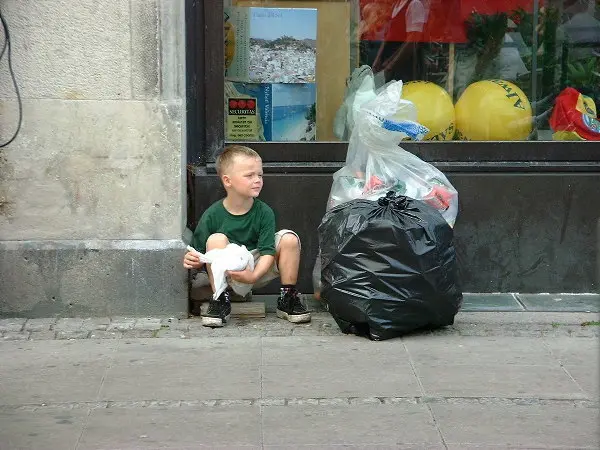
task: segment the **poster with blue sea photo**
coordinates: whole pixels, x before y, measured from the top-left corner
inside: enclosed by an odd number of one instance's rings
[[[316,137],[316,86],[313,82],[303,84],[272,84],[272,141],[313,141]]]
[[[312,83],[292,84],[261,84],[226,82],[225,87],[228,114],[227,121],[227,139],[232,140],[281,141],[314,141],[316,137],[316,84]],[[252,114],[256,114],[261,120],[252,139],[248,137],[248,124],[252,123]],[[244,105],[256,105],[256,111],[239,109],[240,99]],[[232,104],[238,107],[232,109]]]

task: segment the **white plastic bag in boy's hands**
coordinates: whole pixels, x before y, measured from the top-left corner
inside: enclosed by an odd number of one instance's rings
[[[226,271],[242,271],[246,269],[254,271],[254,258],[245,246],[240,246],[236,244],[228,244],[224,249],[214,249],[202,254],[193,248],[188,246],[188,251],[197,253],[201,262],[211,264],[211,269],[213,276],[215,291],[213,295],[215,301],[225,290],[228,284],[226,276]],[[252,289],[248,284],[248,292]],[[236,288],[236,292],[241,295]]]

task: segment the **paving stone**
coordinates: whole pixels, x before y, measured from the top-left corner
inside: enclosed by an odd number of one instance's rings
[[[6,319],[0,319],[0,332],[11,331],[9,332],[21,331],[27,320],[28,319],[22,318],[8,318]]]
[[[105,317],[103,318],[86,318],[82,325],[82,329],[92,331],[97,330],[101,330],[103,331],[107,329],[111,322],[111,318]]]
[[[107,408],[146,408],[149,404],[151,402],[144,400],[140,401],[108,401],[107,404]]]
[[[236,400],[217,400],[216,402],[216,406],[230,407],[233,406],[251,406],[253,405],[253,401],[248,399],[240,399]]]
[[[133,329],[134,325],[135,325],[136,319],[115,319],[113,318],[110,324],[107,328],[107,331],[125,331]]]
[[[87,410],[72,411],[43,410],[27,411],[22,410],[7,412],[0,412],[0,448],[5,449],[72,449],[76,447],[87,417]]]
[[[181,402],[181,407],[184,408],[210,407],[212,407],[216,406],[217,402],[217,400],[184,400],[182,401]]]
[[[54,331],[34,331],[30,333],[29,339],[32,340],[52,340],[56,338],[56,332]]]
[[[156,337],[158,330],[152,331],[153,330],[135,329],[129,329],[123,331],[123,337],[126,338],[152,338]]]
[[[310,405],[314,406],[319,404],[319,399],[313,398],[291,398],[287,400],[287,404],[290,406],[295,406]]]
[[[358,448],[398,448],[401,443],[405,447],[435,449],[443,447],[434,422],[425,405],[347,405],[341,406],[298,406],[293,408],[277,407],[263,407],[263,442],[265,446],[278,446],[290,448],[302,448],[309,445],[313,448],[336,448],[352,444]],[[282,425],[286,431],[282,433]]]
[[[495,293],[466,293],[463,297],[463,303],[461,310],[465,312],[476,311],[523,311],[523,308],[513,294]]]
[[[174,338],[185,339],[189,337],[186,331],[179,330],[175,330],[168,328],[162,328],[157,332],[156,337],[161,338]]]
[[[416,398],[410,397],[385,397],[383,400],[384,404],[417,404],[418,402]]]
[[[431,408],[448,447],[456,450],[465,448],[465,443],[487,449],[494,448],[598,448],[598,422],[598,409],[578,408],[563,406],[474,405],[461,405],[433,404]]]
[[[23,332],[7,331],[2,335],[2,339],[6,341],[13,340],[25,340],[29,339],[30,332]]]
[[[585,399],[586,397],[579,387],[565,372],[559,365],[558,361],[552,365],[532,365],[503,363],[501,361],[497,364],[440,364],[420,363],[415,365],[420,380],[427,395],[445,397],[529,397],[559,399]]]
[[[124,449],[151,449],[166,448],[188,450],[201,448],[244,449],[254,449],[261,448],[261,421],[259,407],[232,406],[227,408],[199,408],[192,412],[182,408],[164,409],[145,408],[137,410],[133,413],[128,409],[113,408],[93,410],[88,420],[88,425],[82,435],[78,447],[83,450],[119,448]],[[128,425],[115,427],[115,424],[126,424]],[[57,447],[58,448],[75,448],[71,447]]]
[[[57,331],[56,334],[56,339],[62,340],[75,339],[87,339],[90,333],[89,331],[80,330],[78,331]]]
[[[181,405],[181,401],[177,400],[164,400],[160,401],[156,400],[152,400],[154,401],[149,401],[147,407],[150,408],[179,408]]]
[[[278,330],[268,330],[264,332],[264,336],[267,337],[284,337],[291,336],[293,330],[291,329],[288,330],[282,329]]]
[[[423,338],[419,339],[405,339],[405,345],[414,363],[418,367],[420,363],[436,364],[447,366],[462,364],[481,365],[485,364],[512,365],[516,364],[533,365],[556,365],[556,360],[542,339],[533,340],[526,338],[497,336],[493,337],[483,337],[476,339],[459,336],[449,336],[444,339]]]
[[[189,323],[188,324],[188,328],[187,326],[188,331],[205,331],[211,328],[204,327],[200,321],[194,321]]]
[[[261,343],[259,338],[212,338],[207,340],[161,339],[142,339],[121,341],[106,377],[100,395],[102,400],[121,400],[155,399],[166,400],[199,399],[243,399],[260,397],[260,365]]]
[[[258,400],[258,404],[262,406],[285,406],[286,402],[286,399],[282,398],[263,398]]]
[[[90,339],[120,339],[122,336],[122,332],[117,331],[113,331],[95,330],[97,331],[92,331],[89,336]]]
[[[307,325],[299,325],[295,326],[292,330],[292,335],[295,336],[313,336],[317,334],[319,334],[320,328],[318,324],[309,324]]]
[[[418,395],[420,391],[418,381],[408,361],[408,357],[401,341],[393,340],[385,341],[375,344],[367,339],[353,336],[328,337],[308,336],[293,336],[285,339],[275,338],[263,338],[262,366],[263,395],[277,398],[282,397],[319,397],[323,398],[340,397],[369,397],[411,395]],[[381,378],[381,360],[394,367],[394,371]],[[300,380],[310,380],[310,383],[301,383]],[[313,363],[317,357],[320,364]],[[340,345],[345,350],[340,352]]]
[[[206,327],[202,327],[200,328],[193,328],[186,332],[187,335],[193,338],[194,337],[214,337],[215,335],[215,329],[210,328]]]
[[[528,311],[540,311],[549,312],[553,311],[560,312],[600,312],[600,294],[518,294],[518,297]]]
[[[345,398],[321,398],[323,399],[319,399],[318,404],[324,406],[331,406],[348,405],[349,403],[349,399]]]
[[[160,321],[161,325],[170,326],[178,324],[181,321],[179,320],[183,321],[184,320],[174,317],[169,317],[167,318],[161,318]]]
[[[25,323],[24,330],[29,331],[35,332],[48,331],[52,328],[50,327],[55,324],[57,320],[56,318],[37,318],[33,319],[30,319]]]
[[[178,322],[174,323],[175,328],[179,330],[189,330],[190,324],[193,323],[198,323],[199,319],[180,319]]]
[[[52,329],[56,331],[66,331],[64,332],[80,331],[84,323],[84,319],[80,318],[61,318],[53,325]]]
[[[91,401],[87,402],[74,402],[69,404],[72,408],[72,409],[76,410],[85,409],[83,410],[92,409],[100,409],[107,408],[108,402],[104,401],[100,401],[98,402],[94,401]]]
[[[373,404],[378,405],[383,403],[381,398],[374,397],[369,397],[365,398],[351,398],[349,402],[353,405],[369,404]]]
[[[153,318],[145,318],[143,319],[139,319],[135,321],[134,328],[136,330],[148,330],[153,331],[161,329],[161,319]]]
[[[242,330],[238,327],[232,324],[228,324],[228,325],[222,328],[215,328],[213,331],[214,337],[244,337]]]

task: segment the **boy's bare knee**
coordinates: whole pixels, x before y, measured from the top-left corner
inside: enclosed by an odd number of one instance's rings
[[[227,236],[221,233],[216,233],[211,235],[208,239],[206,244],[207,250],[226,247],[229,243]]]
[[[295,234],[291,233],[285,233],[281,238],[279,242],[279,250],[285,250],[289,251],[294,250],[298,250],[300,246],[300,243],[298,238]]]

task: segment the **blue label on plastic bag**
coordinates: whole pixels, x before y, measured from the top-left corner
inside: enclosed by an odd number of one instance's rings
[[[414,122],[399,122],[387,119],[383,119],[381,125],[384,129],[397,132],[402,132],[409,136],[412,140],[422,140],[429,130],[424,126]]]

